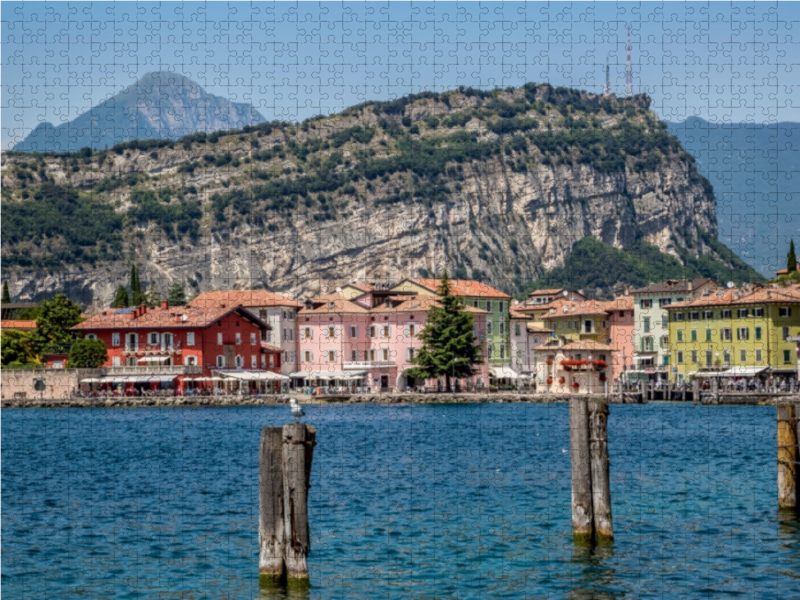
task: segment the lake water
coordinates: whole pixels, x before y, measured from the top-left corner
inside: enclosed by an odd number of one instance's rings
[[[775,409],[768,407],[699,407],[675,404],[611,405],[609,440],[615,545],[594,550],[576,548],[571,541],[568,423],[566,404],[398,405],[307,406],[308,421],[318,428],[310,496],[312,552],[309,560],[312,588],[289,597],[342,599],[349,598],[800,598],[800,525],[794,517],[777,511]],[[5,410],[2,414],[2,593],[5,598],[99,599],[106,598],[275,598],[281,594],[258,590],[258,444],[261,427],[290,421],[287,407],[222,408]]]

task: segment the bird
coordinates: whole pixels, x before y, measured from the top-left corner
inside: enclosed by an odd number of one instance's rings
[[[298,404],[294,398],[290,398],[290,402],[291,414],[298,422],[301,417],[305,416],[305,413],[302,407]]]

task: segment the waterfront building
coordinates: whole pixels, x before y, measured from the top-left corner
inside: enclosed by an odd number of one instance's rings
[[[577,301],[588,299],[581,291],[569,290],[562,288],[553,289],[537,290],[529,293],[528,298],[525,302],[525,306],[535,306],[547,304],[557,299],[565,299]]]
[[[611,382],[615,381],[632,366],[635,349],[634,342],[635,323],[634,310],[634,297],[627,292],[604,304],[608,317],[610,345],[614,351],[611,363]]]
[[[517,373],[511,366],[512,359],[509,342],[509,335],[511,296],[478,281],[450,279],[451,295],[462,297],[468,307],[486,311],[486,338],[484,342],[490,375],[495,379],[501,382],[516,378]],[[434,296],[441,280],[435,279],[405,279],[390,289],[394,291],[413,292],[422,296]]]
[[[297,353],[296,318],[297,312],[303,305],[302,303],[283,295],[265,290],[229,290],[203,292],[190,302],[190,306],[211,308],[241,306],[265,323],[269,324],[270,328],[262,332],[262,341],[267,347],[278,348],[281,353],[281,373],[287,375],[297,370],[298,358]]]
[[[529,324],[529,314],[518,312],[516,308],[523,305],[516,305],[510,312],[510,343],[512,359],[512,367],[524,380],[536,379],[536,353],[535,348],[546,342],[552,335],[552,331],[544,328]]]
[[[546,311],[541,317],[545,328],[553,331],[556,336],[563,337],[570,340],[592,340],[602,344],[609,344],[609,326],[608,315],[604,302],[596,300],[576,300],[562,299],[553,301],[546,306]]]
[[[755,285],[746,285],[739,288],[706,291],[692,300],[673,304],[666,308],[669,318],[669,353],[675,368],[672,379],[679,382],[691,376],[754,377],[766,377],[772,375],[795,376],[797,369],[797,351],[792,339],[800,335],[800,290],[793,288],[764,287]]]
[[[247,374],[266,372],[281,373],[281,350],[262,342],[263,332],[269,330],[271,326],[240,306],[229,307],[222,303],[215,306],[185,306],[169,307],[165,301],[160,307],[152,308],[145,307],[108,309],[71,328],[87,339],[101,339],[108,349],[108,361],[102,366],[111,368],[103,381],[143,386],[180,387],[188,376],[202,375],[209,377],[234,373],[238,379],[250,380],[269,379],[264,376]]]
[[[537,385],[537,390],[557,395],[568,394],[604,394],[609,384],[609,368],[615,351],[611,346],[589,339],[573,340],[562,335],[549,340],[536,348],[537,373],[543,378]]]
[[[428,294],[400,293],[388,290],[373,290],[348,299],[340,292],[327,294],[308,300],[298,314],[299,370],[291,375],[297,386],[327,384],[349,387],[366,387],[376,391],[404,390],[426,384],[405,375],[422,344],[419,335],[425,325],[430,308],[439,303],[435,296]],[[466,307],[473,314],[475,342],[485,343],[487,312],[472,307]],[[486,362],[476,366],[478,373],[463,385],[471,388],[488,383],[488,372]]]
[[[689,301],[704,293],[720,287],[710,278],[697,278],[690,280],[670,280],[630,291],[634,298],[634,313],[635,325],[633,341],[634,346],[633,369],[628,371],[629,377],[645,379],[665,379],[670,371],[670,358],[668,354],[668,331],[669,327],[667,309],[671,304]]]

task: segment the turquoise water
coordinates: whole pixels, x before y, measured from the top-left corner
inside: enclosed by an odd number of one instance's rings
[[[571,542],[567,405],[560,404],[363,406],[307,406],[308,420],[318,428],[310,503],[312,539],[311,590],[292,594],[298,598],[800,598],[800,523],[776,510],[775,410],[768,407],[699,407],[671,404],[610,407],[609,440],[616,544],[611,548],[577,549]],[[2,416],[2,591],[4,598],[238,598],[277,597],[258,589],[257,559],[258,441],[261,427],[288,422],[287,407],[4,410]]]

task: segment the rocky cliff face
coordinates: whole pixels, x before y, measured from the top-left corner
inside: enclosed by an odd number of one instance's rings
[[[28,152],[57,152],[76,151],[85,147],[96,149],[108,148],[120,142],[137,139],[174,139],[200,131],[209,133],[214,131],[235,129],[262,122],[265,118],[248,104],[234,102],[207,93],[199,84],[181,75],[169,72],[160,71],[146,74],[138,81],[69,122],[56,126],[48,122],[41,123],[21,142],[14,146],[13,150]]]
[[[348,280],[394,280],[444,270],[511,290],[560,264],[576,242],[590,235],[621,249],[643,238],[674,257],[687,247],[696,253],[711,253],[698,237],[698,228],[716,236],[715,202],[706,182],[697,176],[694,165],[646,109],[647,98],[638,97],[629,103],[592,96],[542,100],[542,94],[555,95],[549,85],[482,96],[455,91],[448,97],[412,98],[400,105],[373,104],[299,126],[260,126],[210,143],[176,145],[159,151],[157,157],[136,149],[93,156],[75,169],[65,157],[46,158],[26,171],[53,184],[84,190],[114,188],[97,194],[125,218],[124,246],[115,260],[46,270],[9,264],[4,270],[15,298],[37,298],[63,289],[92,307],[108,306],[118,285],[126,283],[131,261],[138,265],[142,282],[164,291],[177,279],[193,290],[265,287],[301,297],[326,291]],[[198,205],[201,211],[192,235],[164,227],[163,218],[141,218],[145,197],[162,206]],[[4,206],[26,202],[19,197],[23,156],[8,156],[3,167]],[[641,149],[626,148],[634,133],[646,141]],[[107,182],[145,173],[116,188]],[[4,259],[12,249],[6,246],[4,221]]]

